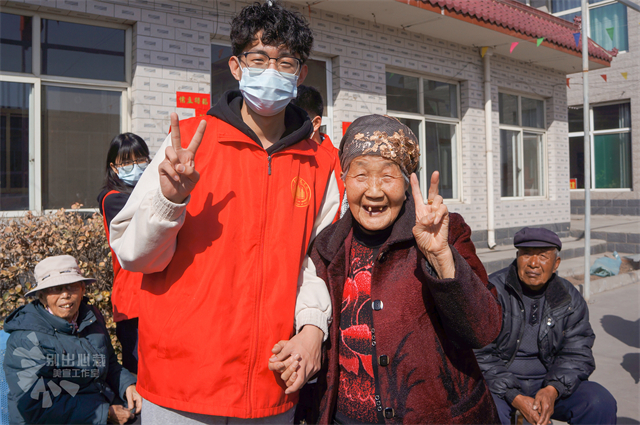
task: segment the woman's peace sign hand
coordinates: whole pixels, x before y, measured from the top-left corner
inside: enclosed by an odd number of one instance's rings
[[[171,146],[168,146],[165,151],[166,158],[161,162],[158,168],[160,180],[160,187],[163,195],[170,201],[177,204],[181,204],[188,196],[195,186],[200,177],[199,173],[195,170],[194,159],[198,148],[202,140],[206,125],[206,121],[201,121],[191,141],[186,149],[182,148],[180,135],[179,120],[176,113],[171,113]]]
[[[416,223],[413,229],[413,233],[419,248],[436,271],[441,279],[453,278],[455,274],[455,265],[452,253],[448,244],[449,211],[443,203],[443,198],[438,194],[439,174],[436,170],[432,175],[427,205],[425,205],[416,174],[411,174],[411,184],[415,207]]]

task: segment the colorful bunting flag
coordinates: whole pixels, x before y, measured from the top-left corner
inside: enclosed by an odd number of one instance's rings
[[[510,53],[512,53],[515,48],[519,43],[520,42],[512,42],[511,45],[510,49]]]
[[[487,52],[489,48],[490,47],[482,47],[481,50],[481,57],[483,58]]]
[[[613,42],[614,38],[614,27],[610,27],[612,28],[607,28],[606,31]]]
[[[540,37],[542,38],[538,38],[537,41],[537,47],[539,47],[544,40],[544,37]]]
[[[573,36],[574,34],[574,38],[576,46],[577,47],[579,47],[580,35],[579,31],[578,33],[574,33]]]
[[[570,83],[569,85],[570,78],[566,78],[566,84],[569,89],[570,87]]]
[[[603,81],[607,82],[607,76],[606,74],[602,74],[601,77],[605,80]]]
[[[627,72],[622,72],[621,74],[626,81],[628,74]]]

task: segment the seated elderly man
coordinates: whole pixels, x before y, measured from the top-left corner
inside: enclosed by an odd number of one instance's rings
[[[559,237],[548,229],[525,227],[515,234],[514,244],[517,249],[517,258],[510,266],[489,276],[489,281],[497,288],[503,311],[503,325],[498,338],[485,348],[476,351],[477,359],[491,390],[502,424],[509,424],[511,416],[516,408],[530,424],[547,425],[550,418],[575,424],[616,424],[616,400],[603,386],[587,380],[595,368],[595,363],[591,350],[595,337],[589,322],[587,304],[573,285],[555,274],[561,261],[558,254],[562,247]]]
[[[34,271],[37,287],[26,294],[36,296],[37,300],[13,311],[5,321],[4,330],[9,333],[4,361],[4,368],[9,389],[8,401],[10,424],[36,423],[79,423],[86,424],[125,423],[134,417],[133,412],[140,413],[142,400],[135,388],[136,378],[118,363],[103,317],[96,307],[87,304],[85,283],[96,280],[83,277],[74,258],[67,255],[48,257],[37,264]],[[118,396],[127,401],[127,409],[117,403]]]

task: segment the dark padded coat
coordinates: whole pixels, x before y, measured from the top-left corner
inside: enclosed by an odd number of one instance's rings
[[[464,423],[499,423],[494,404],[472,351],[491,342],[499,332],[501,315],[495,294],[487,286],[484,268],[475,254],[475,248],[470,239],[471,231],[459,214],[450,214],[449,243],[452,247],[456,270],[455,279],[438,279],[416,244],[412,231],[415,224],[415,209],[412,196],[408,196],[388,240],[380,249],[373,266],[370,299],[383,301],[383,309],[372,312],[376,338],[375,357],[386,355],[390,358],[386,367],[374,360],[373,365],[377,383],[376,394],[379,398],[379,417],[388,423],[436,423],[441,424]],[[317,237],[312,247],[311,256],[319,276],[327,283],[334,308],[317,386],[304,386],[299,404],[312,408],[306,414],[307,422],[332,423],[336,408],[339,383],[339,362],[340,314],[352,237],[352,215],[348,211],[343,218],[326,229]],[[467,262],[475,266],[477,275]]]
[[[560,397],[571,395],[577,388],[582,380],[586,380],[595,369],[595,363],[591,348],[594,342],[595,336],[589,322],[588,306],[578,291],[570,282],[553,274],[546,290],[544,307],[538,339],[540,358],[547,370],[542,387],[550,385],[557,389]],[[497,339],[483,349],[476,351],[478,361],[492,392],[496,395],[510,402],[519,394],[520,385],[518,379],[506,369],[514,359],[524,331],[524,318],[521,313],[524,309],[522,289],[518,278],[516,260],[510,266],[491,275],[489,279],[498,291],[498,298],[502,306],[503,322],[502,329]]]
[[[5,321],[4,330],[9,333],[4,361],[4,368],[9,389],[8,401],[11,424],[37,423],[94,424],[106,424],[109,406],[117,395],[124,401],[126,388],[136,383],[135,377],[118,363],[101,313],[93,306],[88,305],[86,297],[80,305],[77,331],[65,320],[49,313],[38,300],[15,310]]]

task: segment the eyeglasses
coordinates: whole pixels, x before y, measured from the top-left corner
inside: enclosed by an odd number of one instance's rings
[[[130,161],[125,161],[120,164],[115,164],[116,169],[117,168],[121,168],[124,172],[128,173],[132,171],[133,171],[134,165],[138,164],[141,169],[144,170],[146,169],[150,161],[151,160],[147,157],[143,157],[145,158],[140,158],[133,161],[129,160]]]
[[[44,289],[44,292],[49,295],[52,294],[60,294],[63,292],[72,293],[79,292],[82,288],[82,282],[75,282],[70,284],[60,285]]]
[[[291,56],[282,56],[277,58],[273,58],[263,53],[257,52],[245,52],[238,55],[238,58],[243,57],[249,68],[267,70],[271,60],[276,60],[276,68],[280,73],[295,74],[300,70],[302,64],[302,60]]]

